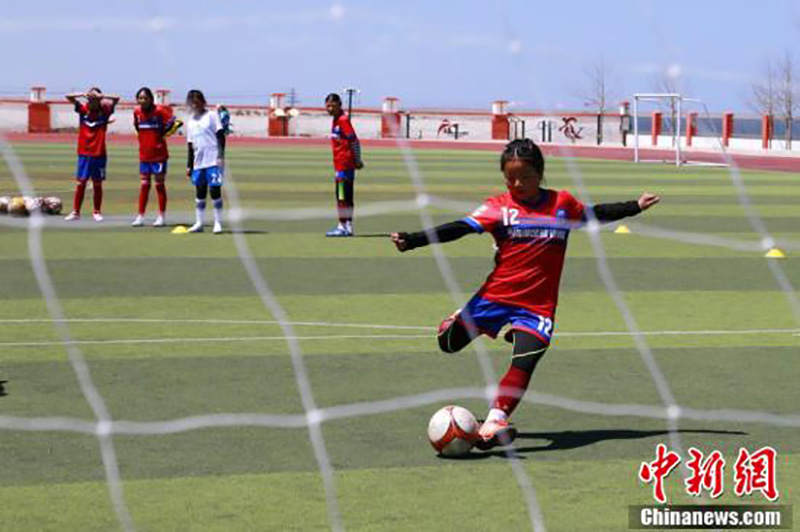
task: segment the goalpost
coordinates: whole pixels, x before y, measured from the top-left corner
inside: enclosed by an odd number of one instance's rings
[[[671,109],[674,109],[674,122],[672,125],[672,132],[673,146],[675,153],[675,165],[680,167],[683,163],[682,159],[681,146],[682,102],[686,100],[679,93],[634,93],[633,106],[634,159],[635,163],[643,162],[640,157],[639,138],[639,103],[642,102],[668,103]]]
[[[635,163],[646,162],[670,162],[664,159],[656,160],[645,160],[641,158],[639,138],[639,112],[640,103],[652,103],[661,104],[666,103],[674,116],[671,125],[672,150],[674,150],[674,162],[675,166],[690,165],[719,166],[729,166],[725,163],[691,161],[686,158],[682,143],[686,140],[687,146],[692,145],[682,131],[684,123],[689,123],[688,119],[684,122],[684,111],[691,106],[696,106],[702,109],[704,115],[709,122],[713,138],[715,136],[721,150],[725,150],[721,139],[713,124],[708,110],[702,99],[684,97],[679,93],[639,93],[634,94],[632,111],[634,143],[634,159]]]

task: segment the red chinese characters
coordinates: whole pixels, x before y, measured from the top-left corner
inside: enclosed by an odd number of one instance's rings
[[[753,452],[740,447],[733,469],[734,494],[739,498],[759,493],[771,502],[779,499],[776,476],[777,451],[768,445]],[[711,498],[718,498],[723,494],[725,486],[724,480],[726,461],[721,452],[716,450],[707,454],[694,447],[688,449],[689,459],[686,463],[688,473],[684,482],[685,491],[688,495],[699,497],[706,491]],[[643,483],[653,483],[653,497],[659,503],[666,503],[665,481],[672,471],[681,463],[682,459],[678,453],[668,450],[665,444],[657,444],[656,449],[656,458],[651,462],[642,462],[638,472],[638,477]]]
[[[779,497],[776,481],[776,461],[777,453],[772,447],[766,446],[752,453],[743,448],[740,449],[739,454],[734,466],[734,493],[740,497],[760,491],[768,500],[773,501]]]
[[[721,453],[717,449],[704,458],[703,452],[693,447],[688,450],[691,458],[687,463],[690,473],[685,483],[687,493],[694,496],[700,496],[703,489],[707,490],[712,498],[717,498],[723,493],[724,487],[724,480],[723,476],[725,465],[725,461]]]
[[[643,462],[639,470],[639,479],[647,483],[653,483],[653,492],[655,500],[661,503],[666,502],[666,497],[664,489],[664,480],[681,461],[680,455],[673,451],[668,451],[664,444],[658,444],[656,450],[656,459],[652,462]]]

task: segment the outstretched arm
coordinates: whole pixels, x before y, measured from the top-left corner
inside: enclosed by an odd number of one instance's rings
[[[433,228],[428,231],[423,231],[412,233],[399,232],[391,234],[391,239],[399,251],[403,252],[428,245],[432,242],[429,233],[432,233],[438,243],[445,243],[459,239],[469,234],[479,232],[474,227],[462,220],[453,222],[447,223]]]
[[[648,193],[644,193],[639,199],[625,202],[599,204],[592,207],[595,218],[600,222],[613,222],[627,217],[634,216],[646,210],[660,202],[660,197],[656,195]]]

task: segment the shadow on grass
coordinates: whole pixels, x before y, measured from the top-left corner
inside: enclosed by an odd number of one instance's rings
[[[519,433],[515,441],[515,456],[525,459],[523,455],[540,452],[569,450],[588,446],[605,441],[642,439],[668,435],[672,433],[667,430],[598,429],[592,430],[551,432]],[[464,457],[452,458],[459,460],[479,460],[493,457],[508,458],[507,452],[499,448],[494,450],[483,452],[472,452]],[[742,431],[687,429],[673,432],[677,434],[697,434],[741,436],[749,434]],[[538,445],[527,445],[527,440],[545,440],[549,442]]]

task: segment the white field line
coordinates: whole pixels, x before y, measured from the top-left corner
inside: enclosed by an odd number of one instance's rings
[[[182,343],[218,343],[233,342],[284,341],[288,339],[301,341],[312,340],[381,339],[432,339],[433,335],[322,335],[320,336],[260,336],[226,337],[180,338],[121,339],[101,340],[72,340],[68,345],[105,345],[128,344],[159,344]],[[34,347],[63,346],[64,342],[54,341],[39,341],[37,342],[0,342],[0,347]]]
[[[145,318],[70,318],[61,321],[69,323],[143,323],[166,324],[198,324],[221,325],[281,325],[277,320],[242,320],[220,319],[167,319]],[[436,330],[436,327],[424,326],[414,326],[344,323],[318,322],[288,322],[293,326],[330,327],[397,330]],[[53,319],[0,319],[0,324],[53,323]]]
[[[51,323],[58,321],[69,323],[142,323],[165,324],[203,324],[226,325],[279,325],[278,321],[266,320],[193,319],[106,318],[74,318],[59,320],[33,318],[31,319],[0,319],[0,324],[24,324]],[[761,328],[755,329],[727,330],[723,329],[701,330],[667,330],[641,331],[640,334],[648,336],[680,336],[727,335],[780,334],[798,335],[800,329],[786,328]],[[389,330],[430,331],[437,331],[436,327],[423,326],[321,322],[290,322],[295,326],[347,328]],[[600,337],[631,336],[635,334],[628,331],[557,331],[555,337]],[[296,339],[321,339],[338,337],[321,335],[317,337],[299,336]],[[254,337],[254,339],[263,339],[267,340],[273,337]],[[202,341],[202,339],[193,338],[186,341]],[[404,337],[412,338],[421,336],[409,335]],[[343,335],[338,338],[348,338]],[[375,336],[364,336],[370,338]]]

